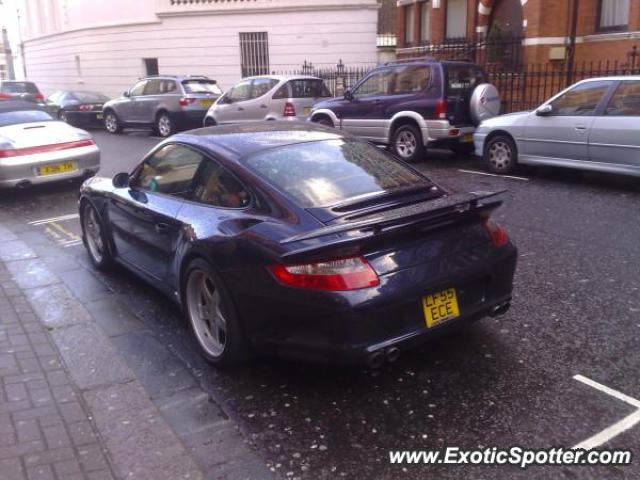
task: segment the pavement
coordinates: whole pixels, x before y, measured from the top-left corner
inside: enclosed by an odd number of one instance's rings
[[[440,183],[458,191],[508,189],[506,204],[496,213],[521,251],[512,308],[504,317],[483,320],[466,329],[403,356],[397,362],[377,370],[343,369],[265,359],[234,371],[216,371],[200,358],[179,309],[154,289],[121,268],[107,274],[93,271],[80,242],[76,212],[77,182],[37,188],[23,192],[0,193],[0,259],[5,265],[0,273],[4,295],[1,299],[0,370],[2,389],[0,407],[0,461],[26,477],[30,452],[21,453],[17,425],[22,412],[39,408],[39,388],[45,388],[71,443],[69,452],[84,478],[98,471],[119,478],[153,478],[208,478],[359,479],[434,478],[443,479],[639,479],[640,425],[632,425],[603,442],[600,448],[630,448],[636,457],[632,466],[534,467],[524,471],[514,467],[391,465],[388,450],[525,446],[535,448],[576,445],[614,426],[637,409],[609,393],[609,389],[640,399],[640,280],[637,274],[640,261],[639,183],[636,179],[549,169],[525,169],[512,178],[491,177],[475,159],[454,157],[446,152],[432,152],[418,167]],[[158,140],[142,132],[115,136],[93,132],[103,154],[103,176],[130,170]],[[64,404],[72,402],[94,440],[87,443],[102,453],[105,468],[86,467],[63,412]],[[10,400],[7,379],[25,374],[22,364],[31,355],[46,380],[31,386],[25,379],[26,400]],[[75,395],[58,397],[48,377],[49,360]],[[37,420],[41,452],[59,449],[45,435],[46,421]],[[56,470],[59,459],[47,458],[48,473],[70,479]]]

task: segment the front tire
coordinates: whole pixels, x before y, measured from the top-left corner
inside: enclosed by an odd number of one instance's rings
[[[424,146],[420,130],[416,126],[409,124],[405,124],[397,128],[394,133],[391,146],[393,153],[408,163],[414,163],[422,159],[424,154]]]
[[[168,113],[164,112],[157,116],[155,128],[156,132],[160,137],[165,138],[169,137],[174,133],[175,129],[173,122],[171,118]]]
[[[66,112],[64,110],[60,110],[58,113],[58,117],[60,121],[62,121],[69,124]]]
[[[335,126],[331,119],[323,115],[323,116],[316,117],[318,118],[312,120],[312,122],[321,125],[328,127],[334,128]]]
[[[184,277],[183,286],[183,302],[187,319],[199,347],[200,352],[207,361],[218,367],[226,367],[235,365],[244,361],[248,358],[248,350],[232,299],[220,277],[209,263],[201,259],[195,259],[188,267]]]
[[[484,151],[484,159],[490,171],[494,173],[503,175],[512,173],[517,168],[517,150],[515,144],[511,138],[506,135],[496,135],[489,140],[486,145]]]
[[[81,215],[81,224],[83,236],[83,242],[88,253],[90,259],[95,268],[99,270],[108,270],[113,264],[113,256],[109,247],[108,237],[103,223],[96,209],[89,203],[85,201],[81,208],[80,217]]]
[[[105,112],[104,121],[105,128],[109,134],[117,134],[122,132],[122,128],[120,124],[119,120],[116,114],[112,111]]]
[[[212,118],[210,117],[206,117],[204,123],[204,127],[210,127],[215,126],[217,125],[216,121]]]

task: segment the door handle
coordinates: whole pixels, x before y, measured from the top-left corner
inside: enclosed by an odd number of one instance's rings
[[[584,131],[588,128],[586,126],[580,125],[576,125],[575,128],[576,130],[580,131]]]
[[[169,231],[170,227],[168,224],[164,223],[159,223],[155,225],[155,229],[157,233],[161,234],[165,234]]]
[[[268,106],[264,104],[259,106],[261,107],[259,108],[266,109],[268,108]]]
[[[240,107],[238,107],[238,111],[244,111],[244,108]]]

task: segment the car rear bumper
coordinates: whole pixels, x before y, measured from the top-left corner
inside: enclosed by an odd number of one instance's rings
[[[9,187],[33,185],[62,180],[88,176],[96,173],[100,167],[100,151],[95,145],[71,149],[17,157],[4,158],[0,160],[0,187]],[[71,171],[49,175],[38,175],[38,168],[63,162],[74,162],[75,169]]]
[[[102,111],[98,111],[78,112],[67,111],[66,116],[69,123],[74,125],[103,126],[103,115]]]
[[[429,140],[431,142],[446,140],[454,140],[463,138],[474,133],[475,127],[470,125],[468,126],[457,126],[451,125],[449,121],[445,120],[426,120]]]
[[[474,266],[470,260],[444,275],[432,275],[433,281],[428,280],[429,275],[423,266],[398,271],[381,277],[381,286],[370,289],[330,293],[301,291],[284,287],[272,291],[267,295],[241,298],[237,301],[246,334],[256,348],[283,357],[330,363],[371,364],[373,358],[388,354],[389,349],[407,350],[470,322],[492,314],[497,309],[507,308],[510,301],[517,254],[516,248],[510,244],[493,254],[490,264],[483,260]],[[422,303],[424,295],[439,292],[451,287],[456,288],[460,309],[460,316],[429,328],[426,324]]]

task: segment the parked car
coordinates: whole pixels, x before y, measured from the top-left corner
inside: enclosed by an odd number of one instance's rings
[[[490,219],[491,211],[501,203],[494,194],[454,194],[439,186],[406,163],[367,142],[329,128],[297,122],[262,122],[236,126],[220,126],[181,133],[159,144],[131,173],[120,173],[112,179],[94,177],[82,185],[79,205],[84,241],[92,263],[101,270],[117,262],[157,286],[182,305],[204,357],[219,366],[243,360],[251,350],[320,361],[363,362],[374,366],[396,359],[400,351],[458,325],[486,316],[503,314],[509,307],[517,252],[504,230]]]
[[[205,115],[208,109],[222,93],[216,81],[203,76],[178,76],[160,75],[141,79],[129,90],[124,92],[122,97],[106,102],[103,107],[104,123],[107,131],[114,134],[121,132],[123,128],[132,127],[136,128],[145,127],[151,127],[160,137],[168,137],[178,130],[184,128],[201,127]]]
[[[268,75],[245,78],[217,100],[215,104],[208,111],[204,122],[205,126],[271,120],[306,120],[314,103],[321,99],[331,97],[331,93],[320,78],[309,76],[288,76]]]
[[[37,86],[34,82],[26,81],[0,80],[0,100],[24,100],[38,103],[44,101],[44,97],[40,92]]]
[[[328,100],[315,104],[310,115],[310,121],[338,128],[376,143],[390,146],[394,153],[406,161],[414,162],[423,158],[425,146],[446,146],[460,153],[472,153],[474,128],[480,121],[498,114],[500,110],[500,97],[496,88],[487,82],[487,77],[481,68],[473,63],[417,59],[386,64],[371,71],[351,90],[346,91],[344,98]]]
[[[0,187],[21,187],[66,179],[95,175],[100,166],[100,151],[88,132],[73,127],[63,122],[55,120],[42,108],[38,108],[33,102],[18,100],[0,101]]]
[[[474,136],[476,155],[483,157],[489,169],[497,174],[508,174],[514,171],[519,164],[556,166],[640,176],[640,76],[622,76],[616,77],[594,78],[578,82],[553,97],[532,112],[522,112],[501,116],[482,123]]]
[[[61,90],[54,93],[47,98],[47,105],[54,110],[56,117],[72,125],[93,126],[103,126],[103,104],[109,100],[107,96],[101,93],[89,91],[77,91]]]

